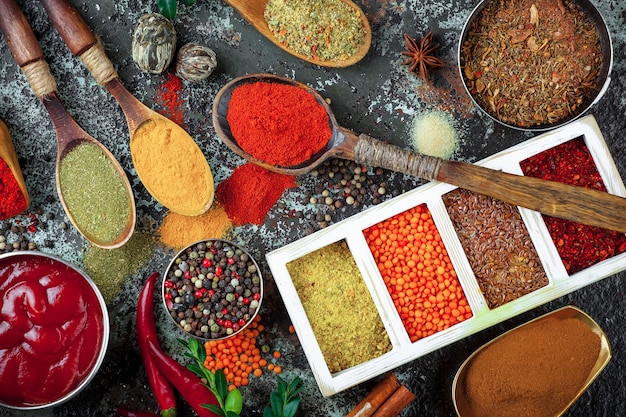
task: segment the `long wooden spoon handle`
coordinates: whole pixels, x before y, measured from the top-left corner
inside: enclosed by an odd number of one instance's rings
[[[97,38],[79,14],[77,10],[73,5],[66,1],[48,0],[40,0],[47,13],[49,18],[63,40],[74,55],[80,56],[90,48],[98,43]]]
[[[626,199],[608,193],[576,186],[498,171],[477,165],[455,161],[449,161],[399,148],[361,133],[355,149],[354,160],[359,163],[386,168],[431,180],[437,180],[495,198],[513,205],[524,207],[544,214],[585,224],[626,233]]]

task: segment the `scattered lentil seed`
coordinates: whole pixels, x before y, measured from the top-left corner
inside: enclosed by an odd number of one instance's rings
[[[481,194],[462,189],[455,189],[442,197],[447,210],[480,288],[490,308],[498,307],[548,285],[549,281],[517,207]]]
[[[472,312],[443,242],[426,204],[421,204],[365,229],[363,233],[399,315],[412,343],[448,328],[471,317]]]

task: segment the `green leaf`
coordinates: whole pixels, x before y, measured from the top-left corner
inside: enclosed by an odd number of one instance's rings
[[[270,402],[271,408],[275,416],[282,416],[283,410],[283,398],[275,391],[274,391],[270,393]]]
[[[266,406],[264,410],[263,417],[275,417],[275,416],[271,408],[267,406]]]
[[[232,411],[226,411],[226,417],[240,417],[240,414],[238,413],[236,413]]]
[[[228,383],[226,379],[225,375],[222,369],[218,369],[215,373],[215,388],[218,394],[222,399],[226,399],[228,395]]]
[[[213,404],[201,404],[202,407],[208,409],[217,415],[221,416],[222,417],[226,417],[226,415],[223,410],[219,407]]]
[[[181,0],[181,1],[184,5],[188,6],[192,5],[196,3],[196,0]]]
[[[228,394],[225,401],[224,407],[226,412],[232,411],[238,415],[242,410],[242,396],[241,392],[237,389],[232,389]]]
[[[299,398],[295,398],[286,404],[283,410],[283,417],[294,417],[299,407],[301,399]]]
[[[171,20],[175,19],[177,8],[177,0],[156,0],[157,5],[162,15]]]

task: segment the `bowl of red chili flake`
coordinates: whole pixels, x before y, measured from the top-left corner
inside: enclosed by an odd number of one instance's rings
[[[590,0],[521,0],[514,3],[494,0],[483,0],[473,10],[462,31],[459,46],[459,70],[466,90],[475,104],[491,118],[508,127],[521,130],[540,131],[552,129],[572,121],[582,115],[601,98],[608,87],[613,61],[612,43],[605,20]]]
[[[202,340],[218,340],[232,337],[245,329],[254,319],[260,308],[263,296],[263,282],[261,273],[257,263],[249,253],[240,246],[230,241],[219,239],[207,239],[191,244],[177,254],[169,264],[164,275],[162,290],[163,302],[170,316],[178,327],[190,335]]]
[[[105,356],[109,335],[109,321],[105,301],[93,281],[82,271],[62,259],[41,252],[19,251],[0,255],[0,406],[21,410],[37,410],[54,407],[72,398],[84,389],[96,375]]]

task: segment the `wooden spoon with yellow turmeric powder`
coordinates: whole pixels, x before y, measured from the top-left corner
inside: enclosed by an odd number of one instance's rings
[[[51,21],[73,54],[79,56],[99,84],[108,89],[121,106],[126,118],[130,134],[130,150],[134,166],[138,176],[148,191],[157,201],[170,210],[182,215],[193,216],[206,212],[212,204],[214,196],[214,185],[212,173],[208,163],[200,148],[187,132],[176,123],[150,109],[126,90],[100,44],[91,30],[73,6],[65,0],[41,0]]]

